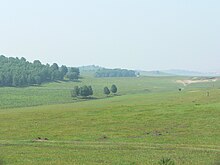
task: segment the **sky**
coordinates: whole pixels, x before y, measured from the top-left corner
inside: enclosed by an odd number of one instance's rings
[[[156,70],[179,69],[207,72],[220,72],[220,0],[18,0],[0,0],[0,54],[7,56],[18,57],[25,57],[29,62],[37,59],[45,63],[51,64],[55,62],[69,66],[98,65],[111,68],[123,68],[145,70]]]

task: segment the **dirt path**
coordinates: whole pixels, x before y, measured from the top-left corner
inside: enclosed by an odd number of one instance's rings
[[[219,79],[215,78],[213,79],[203,79],[199,80],[198,78],[198,80],[194,79],[196,80],[191,79],[185,80],[176,80],[176,82],[184,85],[185,86],[195,83],[200,83],[211,82],[215,82]]]

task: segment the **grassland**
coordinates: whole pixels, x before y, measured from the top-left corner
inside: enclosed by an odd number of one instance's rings
[[[1,88],[0,119],[0,160],[5,164],[120,164],[157,164],[162,157],[169,157],[173,159],[176,164],[202,165],[213,164],[220,160],[220,122],[219,118],[220,114],[220,82],[193,84],[185,87],[175,83],[175,80],[180,77],[170,77],[156,78],[143,77],[139,78],[124,78],[116,79],[112,78],[100,79],[88,78],[82,79],[82,82],[67,82],[46,84],[39,87],[19,88]],[[92,85],[97,99],[81,102],[74,100],[70,97],[69,90],[76,84],[81,85],[86,84]],[[102,96],[102,87],[109,86],[114,83],[119,87],[119,96],[109,97]],[[50,139],[42,141],[36,140],[38,137]],[[185,88],[182,92],[177,91],[179,87]],[[211,96],[206,96],[208,90]]]
[[[120,95],[140,93],[159,92],[174,90],[176,90],[179,84],[173,83],[175,81],[174,78],[153,78],[155,77],[149,78],[145,77],[135,78],[96,78],[88,77],[80,80],[80,82],[60,82],[54,83],[44,84],[40,86],[35,86],[23,88],[7,88],[9,87],[0,88],[0,109],[8,108],[25,107],[29,106],[44,105],[62,103],[70,103],[78,101],[73,99],[70,96],[70,90],[76,85],[82,86],[83,85],[92,85],[94,92],[94,98],[104,98],[103,89],[106,85],[107,86],[111,87],[112,84],[116,84],[118,86]]]

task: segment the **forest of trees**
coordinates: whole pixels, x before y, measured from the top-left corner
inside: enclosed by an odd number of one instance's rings
[[[6,57],[2,55],[0,57],[0,86],[12,86],[16,87],[33,85],[38,84],[44,83],[45,82],[49,82],[61,80],[64,80],[65,77],[69,79],[70,80],[74,80],[79,78],[79,69],[77,68],[67,68],[67,67],[63,65],[60,67],[55,63],[51,65],[47,64],[46,65],[42,64],[39,60],[36,60],[32,63],[27,61],[24,57],[20,58]]]
[[[135,77],[137,76],[135,71],[131,70],[123,69],[101,69],[97,71],[96,70],[95,77]]]

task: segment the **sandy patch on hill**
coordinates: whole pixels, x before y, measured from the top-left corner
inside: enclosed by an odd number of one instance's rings
[[[198,83],[213,82],[217,81],[219,79],[215,78],[211,78],[203,79],[199,79],[193,78],[195,79],[182,80],[178,80],[175,82],[183,84],[185,86],[190,85],[188,84]]]

